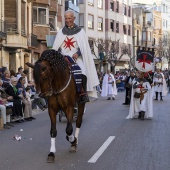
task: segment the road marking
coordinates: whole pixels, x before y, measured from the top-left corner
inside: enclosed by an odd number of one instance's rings
[[[110,136],[103,144],[98,150],[88,161],[88,163],[95,163],[98,159],[103,153],[114,139],[116,137],[114,136]]]

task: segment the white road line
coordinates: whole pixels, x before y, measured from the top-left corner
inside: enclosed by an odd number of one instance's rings
[[[98,159],[103,153],[114,139],[116,137],[114,136],[110,136],[103,144],[98,150],[88,161],[88,163],[95,163]]]

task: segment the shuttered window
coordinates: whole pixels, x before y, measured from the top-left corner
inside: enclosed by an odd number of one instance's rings
[[[18,12],[17,7],[17,0],[4,0],[4,12],[6,24],[6,28],[8,32],[9,30],[13,31],[16,31],[17,29],[17,10]]]

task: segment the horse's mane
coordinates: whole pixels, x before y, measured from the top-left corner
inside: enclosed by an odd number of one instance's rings
[[[34,68],[33,75],[35,83],[38,89],[40,87],[38,87],[40,83],[39,79],[40,81],[40,66],[41,68],[40,62],[44,60],[49,62],[52,68],[54,73],[59,69],[62,69],[63,70],[68,66],[66,61],[65,60],[63,55],[59,52],[52,49],[48,50],[46,50],[42,53],[40,58],[36,61]]]

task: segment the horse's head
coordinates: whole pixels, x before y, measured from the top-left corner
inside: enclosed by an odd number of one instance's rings
[[[48,61],[43,60],[39,62],[38,60],[35,64],[36,65],[29,64],[31,63],[26,63],[26,65],[32,68],[33,68],[33,74],[36,87],[36,91],[41,93],[38,95],[41,97],[46,97],[51,96],[53,92],[52,87],[52,78],[53,80],[52,73],[52,69]]]
[[[68,68],[66,61],[64,59],[63,55],[57,51],[53,50],[45,50],[42,54],[38,61],[35,64],[35,65],[28,63],[25,64],[33,69],[33,75],[36,86],[36,88],[37,92],[41,91],[40,96],[42,97],[46,97],[51,96],[54,92],[53,90],[54,78],[61,81],[57,81],[59,83],[63,85],[62,83],[63,81],[63,77],[61,73],[64,73],[65,75],[65,68]],[[58,89],[60,89],[60,85],[58,84],[57,84]],[[56,91],[55,87],[54,90]],[[54,82],[56,83],[56,81]]]

